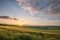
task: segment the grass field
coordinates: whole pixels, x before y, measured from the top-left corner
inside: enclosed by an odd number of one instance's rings
[[[24,26],[20,27],[22,26],[18,26],[10,25],[12,26],[8,25],[0,25],[0,40],[60,40],[60,27],[56,26],[58,27],[52,27],[54,26],[50,27],[49,26],[47,27],[36,27],[32,26],[34,27],[28,26]]]

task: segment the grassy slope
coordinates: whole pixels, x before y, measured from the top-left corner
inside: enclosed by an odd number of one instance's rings
[[[13,40],[13,37],[17,38],[16,40],[19,40],[19,38],[15,37],[14,35],[20,35],[19,37],[21,38],[22,37],[23,39],[20,40],[60,40],[60,30],[38,30],[38,29],[33,29],[33,28],[14,27],[14,26],[12,27],[11,26],[0,26],[0,35],[4,35],[5,34],[5,37],[8,37],[8,36],[6,36],[7,34],[9,34],[9,37],[10,39],[9,40]],[[11,36],[12,38],[10,38]],[[43,37],[42,39],[41,37]],[[35,38],[33,39],[33,38]],[[21,35],[20,34],[21,34]],[[21,37],[20,36],[21,36]],[[1,37],[0,37],[1,38]],[[29,38],[28,37],[29,37]],[[15,40],[15,39],[14,40]]]
[[[29,28],[17,27],[5,26],[0,26],[0,29],[12,30],[16,30],[22,32],[40,32],[50,34],[60,34],[60,30],[42,30],[38,29],[40,30],[37,29]]]

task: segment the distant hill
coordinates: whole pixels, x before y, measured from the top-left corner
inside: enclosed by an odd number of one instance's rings
[[[19,26],[20,28],[20,25],[16,25],[6,24],[0,24],[0,26]]]

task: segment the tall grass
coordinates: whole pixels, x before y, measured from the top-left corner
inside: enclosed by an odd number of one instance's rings
[[[0,30],[0,40],[60,40],[60,35],[58,34],[46,34],[40,33],[30,32],[26,32],[26,33],[15,31],[17,32],[11,31],[6,31]]]
[[[57,30],[53,30],[53,32],[51,29],[47,30],[44,30],[45,28],[41,30],[40,30],[36,30],[40,28],[41,29],[41,27],[37,28],[39,27],[35,28],[37,27],[33,28],[35,27],[32,28],[31,26],[31,30],[29,26],[29,28],[23,28],[25,27],[21,28],[19,25],[18,27],[13,25],[10,26],[5,24],[4,27],[2,24],[0,27],[0,40],[60,40],[60,29],[59,31],[57,27]],[[55,28],[54,27],[54,29],[55,29]]]

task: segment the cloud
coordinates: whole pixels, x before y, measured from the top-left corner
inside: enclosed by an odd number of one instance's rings
[[[17,18],[13,18],[8,16],[0,16],[0,18],[5,19],[15,20],[19,20]]]
[[[12,19],[8,16],[0,16],[0,18],[7,19]]]
[[[13,18],[13,20],[19,20],[17,18]]]
[[[56,15],[60,15],[60,0],[49,0],[48,3],[49,1],[48,5],[49,3],[48,9],[48,13],[51,14]]]
[[[44,21],[49,19],[45,18],[41,18],[33,16],[31,17],[30,18],[30,19],[35,20],[39,20],[39,21],[43,20]]]
[[[60,0],[17,0],[17,1],[22,9],[29,11],[32,16],[34,16],[34,18],[32,17],[34,19],[39,19],[40,20],[41,19],[41,16],[40,17],[36,17],[35,14],[39,14],[39,15],[42,15],[42,17],[44,17],[44,18],[42,18],[43,20],[60,20]],[[44,16],[46,16],[44,17]],[[46,18],[45,18],[46,17]]]
[[[38,6],[37,8],[36,5],[36,1],[38,0],[17,0],[19,4],[21,7],[22,8],[25,10],[27,10],[32,14],[37,13],[39,10]],[[39,0],[39,1],[40,1],[41,0]]]
[[[26,10],[27,10],[32,14],[38,13],[48,15],[46,14],[51,15],[60,15],[60,0],[17,0],[18,4],[19,2],[20,7],[21,7]]]

